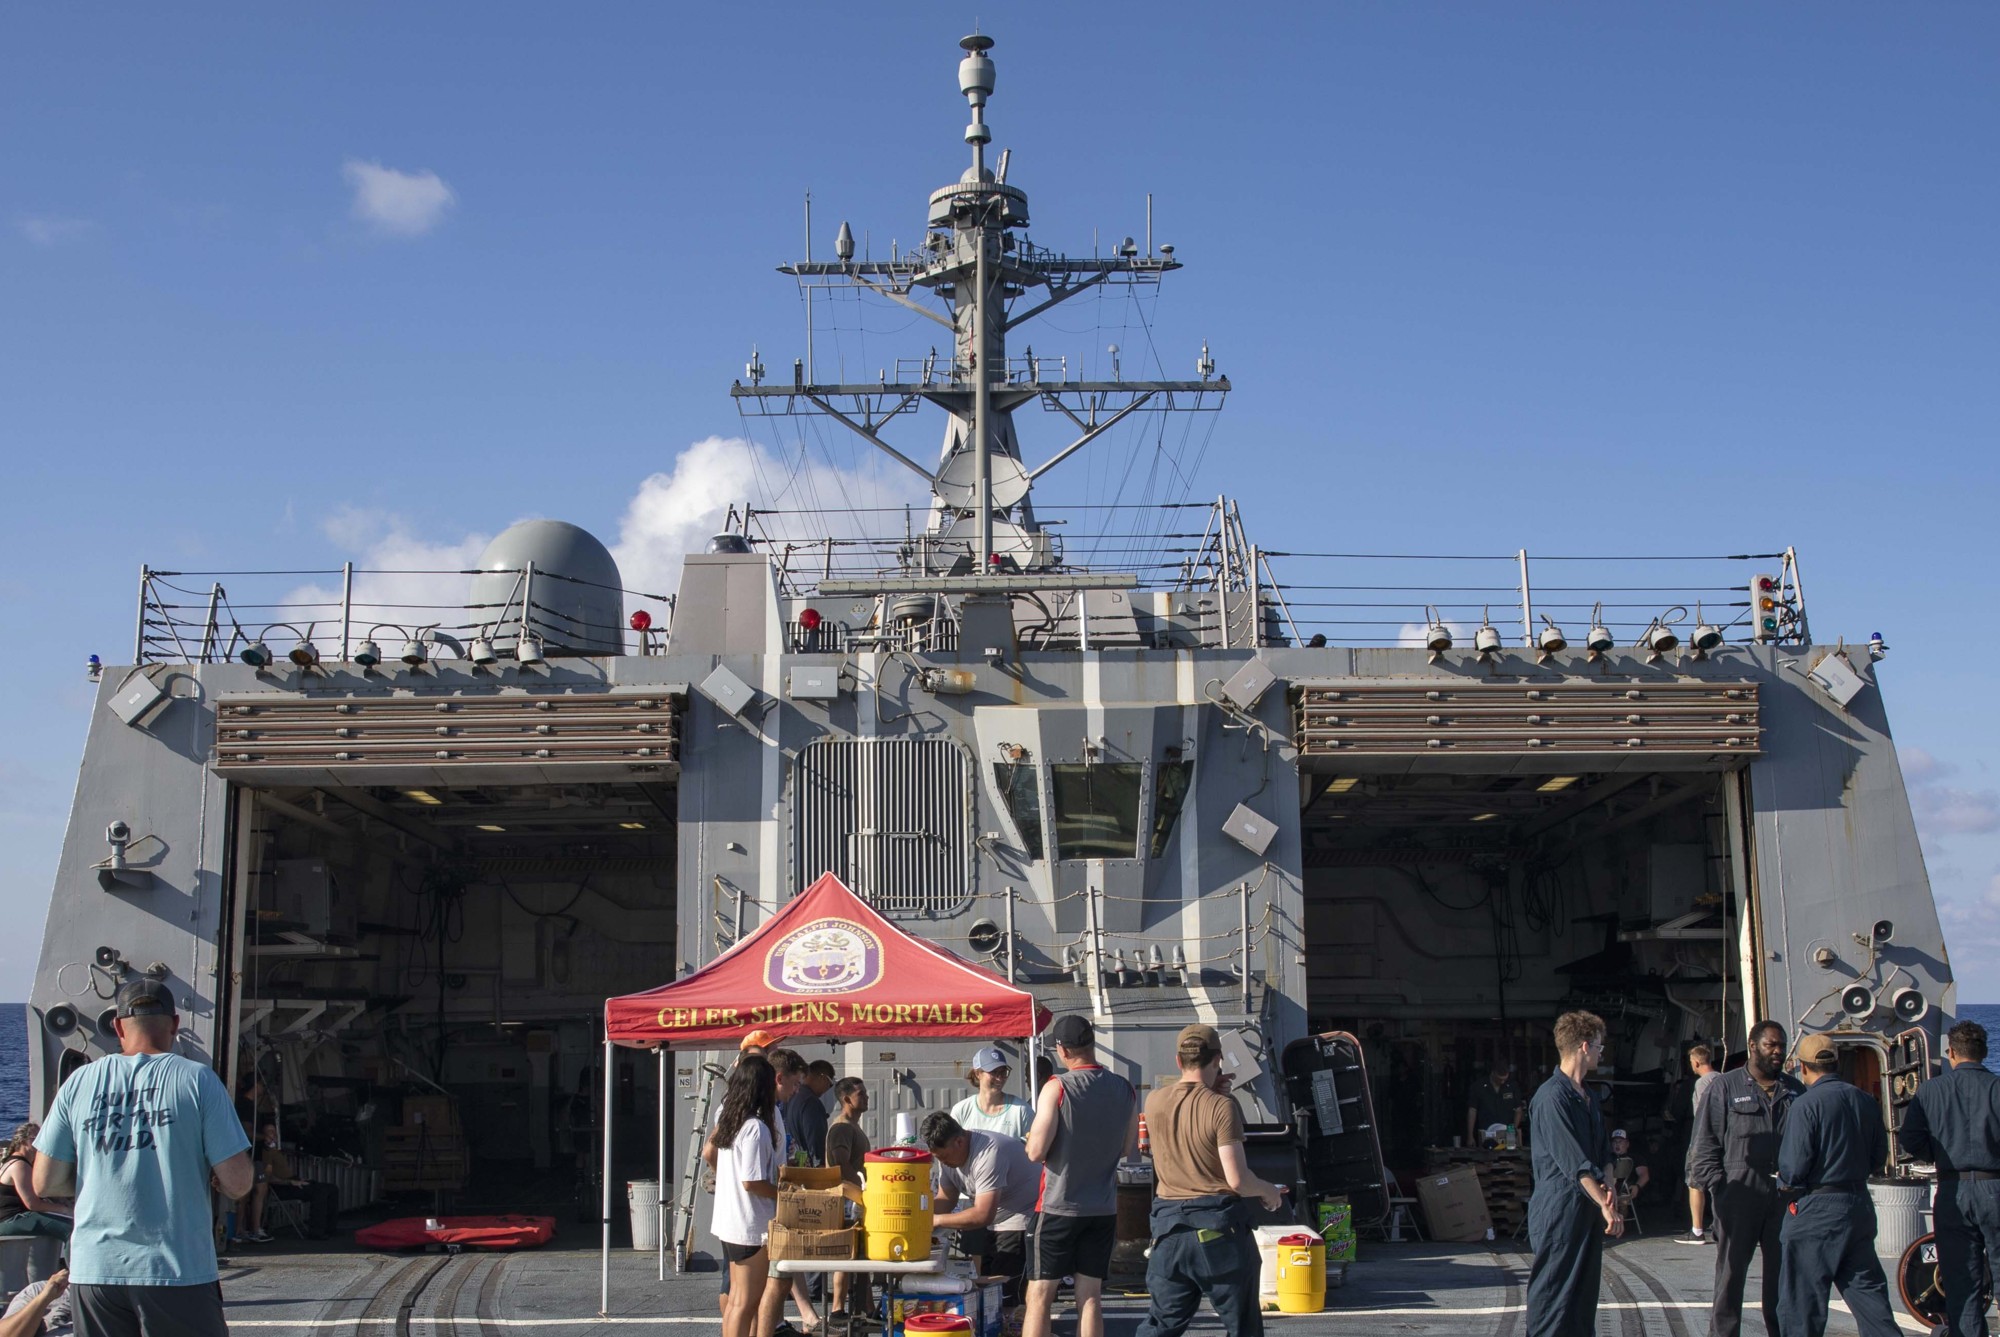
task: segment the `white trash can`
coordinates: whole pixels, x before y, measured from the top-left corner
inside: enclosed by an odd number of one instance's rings
[[[660,1184],[657,1179],[629,1180],[628,1191],[632,1246],[635,1251],[648,1252],[656,1251],[659,1246],[659,1220]]]

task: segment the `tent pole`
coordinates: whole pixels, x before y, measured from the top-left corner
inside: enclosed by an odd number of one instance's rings
[[[665,1201],[668,1136],[668,1081],[667,1048],[663,1042],[656,1051],[659,1062],[657,1083],[658,1093],[658,1128],[656,1214],[656,1243],[658,1247],[658,1279],[664,1282],[666,1259],[666,1220]]]
[[[611,1231],[613,1158],[612,1153],[613,1097],[613,1043],[607,1032],[604,1044],[603,1112],[601,1122],[603,1143],[602,1147],[600,1317],[608,1316],[609,1266]]]

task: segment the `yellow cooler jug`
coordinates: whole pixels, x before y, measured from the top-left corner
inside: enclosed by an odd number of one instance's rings
[[[1316,1313],[1324,1310],[1326,1282],[1325,1244],[1322,1238],[1314,1234],[1302,1232],[1282,1238],[1277,1245],[1277,1295],[1279,1311],[1287,1313]]]
[[[895,1146],[871,1152],[865,1157],[864,1220],[867,1259],[880,1262],[911,1262],[927,1260],[930,1254],[933,1216],[931,1189],[932,1155],[917,1148]]]

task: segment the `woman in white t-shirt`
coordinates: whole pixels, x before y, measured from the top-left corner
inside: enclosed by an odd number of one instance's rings
[[[728,1303],[723,1316],[722,1337],[751,1337],[770,1268],[766,1245],[769,1226],[775,1214],[778,1159],[773,1129],[776,1116],[774,1068],[765,1058],[748,1054],[731,1071],[713,1136],[717,1157],[712,1232],[719,1241],[730,1273]]]

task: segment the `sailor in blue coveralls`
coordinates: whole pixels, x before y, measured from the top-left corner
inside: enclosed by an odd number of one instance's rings
[[[1531,1103],[1533,1190],[1528,1213],[1529,1244],[1534,1253],[1527,1293],[1528,1337],[1589,1337],[1594,1333],[1604,1237],[1622,1235],[1622,1219],[1600,1172],[1610,1155],[1597,1098],[1584,1087],[1584,1077],[1597,1067],[1603,1051],[1606,1025],[1593,1013],[1579,1011],[1563,1014],[1556,1022],[1555,1039],[1560,1058],[1558,1070],[1536,1091]]]
[[[1777,1161],[1781,1189],[1793,1196],[1783,1227],[1779,1322],[1784,1337],[1822,1337],[1828,1320],[1828,1285],[1837,1286],[1864,1337],[1895,1337],[1900,1332],[1889,1305],[1885,1274],[1874,1252],[1877,1223],[1866,1180],[1887,1162],[1887,1135],[1879,1102],[1834,1075],[1839,1062],[1834,1044],[1825,1035],[1809,1035],[1799,1042],[1797,1055],[1807,1091],[1792,1101]]]
[[[1988,1269],[2000,1251],[2000,1077],[1984,1068],[1988,1047],[1986,1030],[1975,1022],[1958,1022],[1947,1035],[1947,1051],[1951,1066],[1941,1076],[1922,1084],[1908,1108],[1899,1136],[1901,1148],[1915,1158],[1933,1161],[1938,1171],[1934,1223],[1945,1312],[1953,1337],[1987,1337]]]

